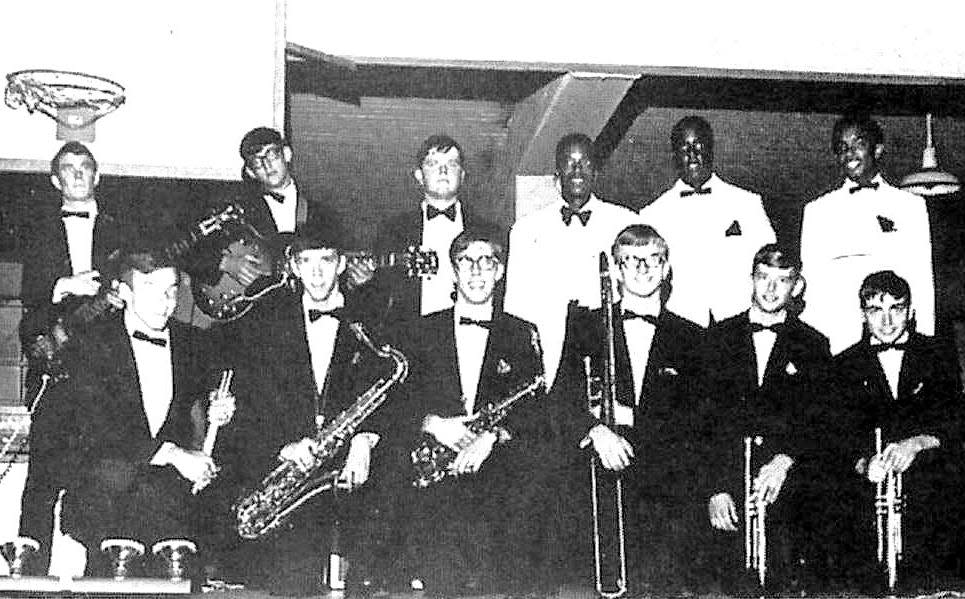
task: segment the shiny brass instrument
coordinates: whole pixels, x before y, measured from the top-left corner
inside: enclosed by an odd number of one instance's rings
[[[416,475],[412,483],[415,487],[424,488],[443,480],[448,476],[458,476],[458,472],[452,469],[451,465],[457,455],[456,451],[438,441],[428,433],[417,448],[411,452],[411,456]],[[509,396],[495,404],[487,405],[471,420],[467,424],[467,428],[476,435],[486,432],[493,432],[497,426],[520,400],[530,397],[542,390],[545,385],[544,375],[538,375],[529,383],[521,387]]]
[[[334,459],[343,445],[354,433],[364,420],[386,401],[390,387],[405,380],[408,374],[408,361],[402,353],[386,344],[377,349],[360,323],[353,323],[349,326],[357,339],[381,358],[394,360],[395,370],[388,379],[380,378],[357,399],[355,403],[340,414],[315,436],[317,448],[314,452],[315,460],[311,467],[304,471],[291,461],[284,461],[266,476],[255,489],[238,500],[235,505],[238,532],[243,538],[257,539],[277,528],[286,521],[290,514],[307,501],[322,492],[331,488],[340,471]]]
[[[902,475],[893,471],[884,472],[873,468],[869,468],[868,478],[876,483],[875,509],[877,540],[877,562],[886,566],[888,579],[888,587],[893,590],[896,585],[898,576],[898,563],[902,558],[902,511],[904,500],[902,486]],[[875,428],[875,451],[877,456],[882,453],[882,428]]]
[[[594,452],[590,461],[593,519],[595,581],[596,589],[600,596],[608,599],[622,597],[627,591],[626,557],[622,481],[619,473],[607,470],[599,462],[598,456]],[[604,318],[605,346],[602,383],[600,391],[601,422],[612,429],[615,425],[614,406],[616,391],[613,291],[607,254],[601,251],[599,261],[601,293],[601,305]],[[587,401],[591,401],[592,395],[589,357],[584,360],[587,377]]]
[[[744,496],[745,570],[756,572],[760,587],[765,587],[767,564],[766,519],[766,502],[762,496],[753,489],[752,450],[753,445],[760,446],[763,441],[760,436],[752,437],[748,436],[743,438],[744,446]]]

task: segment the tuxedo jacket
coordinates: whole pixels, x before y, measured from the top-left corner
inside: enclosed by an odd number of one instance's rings
[[[674,495],[690,481],[694,465],[690,457],[695,441],[693,433],[702,367],[698,351],[705,332],[697,325],[667,310],[662,310],[658,318],[637,405],[635,400],[628,348],[619,304],[614,304],[614,336],[616,384],[616,401],[634,408],[634,425],[632,429],[620,428],[619,432],[633,445],[636,458],[630,475],[643,481],[656,494]],[[602,311],[571,306],[567,321],[567,332],[559,371],[552,393],[552,400],[563,442],[563,453],[571,456],[576,453],[579,442],[599,421],[588,411],[584,357],[590,356],[592,377],[602,377],[604,357],[604,327]]]
[[[708,467],[706,480],[708,497],[718,492],[735,493],[743,488],[744,436],[761,437],[762,444],[751,447],[754,471],[778,453],[790,455],[798,465],[807,457],[810,440],[805,423],[808,404],[821,389],[830,361],[829,343],[826,337],[795,317],[790,317],[778,332],[765,369],[762,384],[758,384],[757,361],[749,317],[746,311],[714,325],[708,332],[708,342],[706,395],[702,409],[702,431],[706,440],[704,464]]]
[[[237,400],[236,414],[216,446],[215,455],[232,470],[233,482],[247,487],[256,484],[276,465],[279,452],[286,444],[316,435],[316,413],[324,417],[323,426],[348,407],[381,376],[388,378],[395,366],[391,360],[381,359],[359,342],[348,326],[354,319],[350,313],[340,314],[334,350],[321,393],[316,389],[299,288],[298,293],[287,290],[277,292],[258,304],[250,315],[227,328],[223,348],[234,354],[231,360],[235,370],[233,387]],[[356,432],[380,432],[378,410]],[[373,343],[381,342],[373,336]]]
[[[403,400],[397,403],[394,419],[394,445],[401,448],[399,459],[406,460],[409,452],[419,443],[423,418],[429,414],[447,417],[466,415],[461,389],[456,351],[455,326],[476,326],[454,324],[453,308],[431,314],[401,326],[395,333],[400,348],[410,359],[410,378],[404,386]],[[538,335],[533,325],[509,314],[496,312],[494,316],[482,364],[473,411],[508,397],[543,374],[541,353]],[[509,431],[511,439],[507,444],[509,448],[529,447],[538,452],[550,432],[540,415],[545,411],[541,392],[517,404],[499,425]],[[489,460],[490,471],[499,458],[502,447],[497,446]],[[400,466],[411,472],[411,462]],[[486,472],[485,462],[480,472]]]
[[[939,438],[942,448],[919,453],[916,466],[949,454],[960,454],[962,442],[961,424],[963,408],[957,366],[953,353],[930,337],[913,333],[906,344],[900,370],[897,397],[893,397],[877,354],[867,341],[858,342],[834,358],[831,391],[824,399],[819,425],[834,436],[825,440],[823,446],[837,454],[832,458],[843,472],[850,472],[859,458],[873,455],[874,428],[881,427],[884,444],[920,434],[928,434]]]
[[[69,403],[73,437],[71,444],[74,455],[74,474],[65,504],[65,527],[78,532],[81,538],[91,538],[90,527],[108,526],[109,514],[99,514],[96,525],[91,519],[95,498],[108,493],[102,473],[106,471],[132,472],[134,478],[160,476],[180,483],[171,493],[186,493],[190,483],[177,476],[173,466],[157,467],[148,463],[164,442],[171,442],[185,449],[199,448],[204,431],[202,423],[192,417],[192,405],[206,397],[208,389],[214,388],[206,369],[209,352],[204,338],[197,330],[177,322],[170,322],[173,395],[165,420],[157,435],[152,437],[145,412],[132,346],[125,327],[122,312],[89,325],[82,336],[72,340],[66,360],[71,379],[53,390],[70,398]]]
[[[26,337],[44,327],[51,301],[52,292],[57,279],[73,274],[67,243],[66,233],[60,213],[61,205],[58,197],[37,205],[35,214],[26,220],[29,224],[24,231],[22,256],[23,266],[21,286],[21,297],[27,314],[21,324],[21,335]],[[94,226],[92,261],[93,268],[100,271],[105,278],[111,274],[104,271],[108,266],[108,256],[124,242],[129,227],[118,218],[99,210]]]
[[[394,323],[417,319],[421,316],[421,278],[417,276],[410,277],[401,269],[386,268],[379,271],[371,282],[355,291],[360,299],[356,303],[369,306],[371,310],[367,315],[376,327],[382,330],[390,330]],[[376,248],[378,252],[401,252],[411,246],[419,248],[422,242],[423,226],[422,212],[417,203],[415,208],[398,215],[383,223],[379,228],[376,239]],[[471,206],[466,202],[460,200],[463,218],[463,228],[488,224],[473,213]],[[437,256],[440,263],[449,260],[448,252]]]

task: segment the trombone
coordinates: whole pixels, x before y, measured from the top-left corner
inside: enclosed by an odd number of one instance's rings
[[[744,448],[744,496],[745,570],[756,572],[759,584],[763,589],[765,585],[767,566],[766,517],[766,502],[762,496],[753,489],[752,458],[752,446],[762,446],[763,440],[760,436],[751,437],[747,436],[743,438]]]
[[[627,592],[626,558],[622,482],[619,473],[607,471],[599,462],[595,453],[590,460],[593,519],[595,582],[597,593],[605,599],[617,599]],[[605,252],[600,252],[599,269],[601,285],[601,306],[604,317],[605,346],[602,383],[600,392],[601,420],[608,427],[614,427],[614,403],[616,394],[613,293],[609,270],[609,262]],[[587,385],[587,399],[589,403],[593,398],[590,358],[585,356],[584,363]]]
[[[872,472],[869,467],[869,478],[876,483],[875,509],[877,540],[877,563],[886,565],[889,591],[896,587],[898,573],[898,563],[902,558],[902,509],[904,501],[902,487],[902,475],[893,471],[883,472]],[[875,451],[877,456],[882,453],[882,431],[880,427],[875,429]]]

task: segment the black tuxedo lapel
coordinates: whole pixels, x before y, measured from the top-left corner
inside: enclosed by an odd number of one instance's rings
[[[436,363],[440,369],[441,378],[436,381],[442,386],[441,392],[442,401],[459,406],[460,412],[465,410],[462,398],[462,383],[459,370],[454,328],[454,317],[452,309],[447,309],[428,316],[422,321],[429,329],[430,334],[422,339],[432,340],[434,347],[428,354],[430,358],[428,367]]]

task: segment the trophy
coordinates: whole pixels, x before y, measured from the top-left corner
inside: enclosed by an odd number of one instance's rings
[[[145,551],[144,545],[136,541],[129,539],[115,539],[104,539],[100,547],[102,552],[106,553],[111,561],[113,572],[113,579],[117,581],[123,580],[133,573]]]
[[[13,541],[9,541],[2,544],[2,553],[9,566],[9,576],[12,578],[20,578],[24,572],[25,566],[29,565],[32,557],[39,550],[40,544],[35,540],[28,537],[18,536]]]
[[[191,557],[198,551],[194,542],[184,539],[168,539],[157,542],[152,548],[152,553],[160,559],[164,565],[164,572],[172,582],[180,582],[188,578],[186,574]]]

